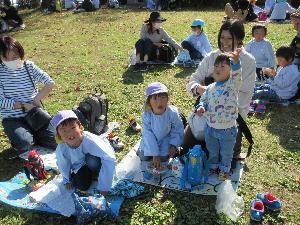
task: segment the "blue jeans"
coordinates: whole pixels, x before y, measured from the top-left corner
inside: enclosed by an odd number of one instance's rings
[[[209,161],[208,159],[210,169],[214,169],[218,168],[223,172],[227,173],[230,171],[232,158],[233,158],[233,151],[235,144],[238,130],[236,126],[226,129],[216,129],[211,127],[207,125],[205,129],[205,138],[206,146],[208,150],[209,154]]]
[[[49,126],[36,132],[30,129],[23,117],[19,118],[3,118],[2,124],[5,133],[8,137],[11,143],[12,147],[16,149],[19,153],[25,152],[31,149],[35,145],[40,145],[40,146],[55,150],[57,145],[55,139],[54,128],[49,123]]]

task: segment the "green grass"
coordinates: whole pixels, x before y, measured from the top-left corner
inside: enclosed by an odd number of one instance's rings
[[[117,133],[127,145],[124,151],[116,154],[119,161],[141,136],[133,133],[128,129],[128,118],[130,114],[135,115],[139,121],[145,99],[144,94],[147,84],[154,81],[160,81],[166,84],[171,91],[171,101],[176,105],[187,115],[192,110],[193,100],[186,92],[185,86],[193,70],[178,68],[161,68],[153,69],[146,73],[132,73],[127,70],[128,58],[139,35],[139,31],[143,21],[149,17],[149,12],[134,10],[115,10],[101,9],[99,12],[75,14],[68,12],[44,16],[40,12],[28,11],[23,11],[27,28],[17,33],[12,33],[24,46],[27,58],[32,60],[54,78],[57,86],[46,101],[46,107],[51,114],[61,109],[68,109],[77,104],[98,85],[106,92],[109,99],[109,121],[116,121],[121,122],[121,128]],[[270,191],[283,201],[283,208],[280,214],[268,214],[262,224],[300,224],[300,178],[299,174],[300,162],[299,150],[300,146],[300,109],[297,105],[284,108],[272,105],[262,117],[252,117],[247,120],[255,139],[255,144],[253,153],[247,161],[247,166],[238,193],[245,201],[245,214],[238,222],[233,223],[224,216],[215,214],[215,197],[199,196],[147,186],[144,194],[138,198],[126,200],[122,206],[120,216],[117,221],[105,221],[106,224],[241,224],[249,224],[249,204],[257,192]],[[168,19],[163,27],[179,42],[190,33],[190,22],[195,18],[203,18],[207,23],[206,31],[212,43],[214,49],[216,49],[217,34],[223,15],[221,11],[190,11],[168,12],[162,14]],[[25,224],[74,224],[74,218],[67,218],[60,216],[14,208],[0,204],[0,225]],[[0,180],[4,181],[14,176],[22,168],[22,162],[17,159],[8,159],[12,153],[9,143],[0,127]],[[291,24],[268,24],[269,31],[268,38],[272,42],[275,49],[285,43],[289,44],[295,34]],[[246,24],[247,33],[245,44],[250,40],[250,34],[251,24]]]

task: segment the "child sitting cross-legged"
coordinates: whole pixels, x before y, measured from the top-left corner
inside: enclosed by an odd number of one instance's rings
[[[259,99],[262,100],[266,100],[274,102],[279,102],[287,100],[295,96],[298,88],[298,83],[300,80],[300,75],[298,70],[297,65],[293,64],[294,57],[295,51],[292,47],[288,46],[281,46],[276,52],[277,63],[280,67],[276,71],[271,68],[264,68],[263,72],[271,78],[267,81],[271,81],[269,83],[264,85],[266,86],[255,91],[252,99],[255,100]]]
[[[115,155],[114,151],[106,137],[102,136],[98,136],[87,131],[83,131],[83,127],[74,112],[70,110],[64,110],[57,113],[53,118],[51,122],[56,131],[56,137],[59,143],[56,150],[57,164],[59,170],[63,177],[63,181],[67,189],[76,188],[85,191],[90,187],[94,175],[98,175],[98,179],[97,190],[101,192],[101,194],[106,195],[111,188],[116,161]]]
[[[181,146],[183,139],[184,127],[179,113],[176,107],[169,104],[169,100],[168,89],[164,84],[157,82],[148,85],[146,92],[146,99],[145,108],[142,117],[142,137],[140,147],[138,154],[142,161],[148,161],[152,160],[153,166],[155,168],[161,168],[161,161],[167,161],[171,157],[175,156],[177,152],[177,148]]]
[[[209,153],[209,157],[208,161],[210,170],[209,174],[219,173],[219,180],[226,180],[229,176],[233,154],[233,149],[236,141],[237,131],[237,125],[236,120],[238,116],[238,93],[242,81],[241,74],[241,69],[239,57],[241,49],[237,49],[236,52],[231,53],[231,56],[224,54],[220,54],[216,59],[214,65],[213,77],[215,82],[208,86],[205,92],[201,97],[199,105],[196,108],[197,114],[200,116],[204,115],[206,119],[207,125],[205,129],[205,141],[207,149]]]

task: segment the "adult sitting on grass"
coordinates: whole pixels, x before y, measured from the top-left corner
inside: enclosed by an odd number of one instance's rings
[[[11,37],[6,37],[0,38],[0,56],[1,60],[0,67],[0,110],[4,132],[8,137],[13,147],[20,153],[29,150],[32,146],[37,144],[51,149],[55,149],[57,145],[55,141],[54,130],[50,125],[35,132],[24,119],[28,111],[37,106],[41,107],[41,100],[45,98],[54,87],[54,82],[49,75],[40,69],[31,61],[24,61],[25,52],[22,46],[18,41]],[[33,83],[41,82],[44,86],[38,93]]]
[[[2,18],[7,24],[7,25],[12,27],[12,28],[17,30],[18,29],[23,29],[25,28],[25,24],[24,24],[22,19],[20,15],[18,14],[18,10],[13,6],[11,4],[10,0],[4,0],[4,7],[1,7],[0,10],[4,12],[5,12],[6,15],[3,17]]]
[[[255,83],[256,71],[256,66],[254,57],[251,54],[247,53],[243,46],[243,40],[245,36],[245,32],[243,24],[238,21],[226,21],[220,28],[218,36],[218,50],[213,51],[203,58],[195,73],[192,74],[190,81],[187,85],[187,92],[197,98],[205,92],[208,84],[213,82],[212,74],[213,74],[215,58],[223,52],[228,53],[235,51],[237,48],[241,48],[240,57],[242,74],[242,82],[238,96],[238,107],[239,113],[245,121],[247,116],[252,95]],[[193,135],[190,125],[185,128],[185,135],[183,143],[183,153],[200,142]],[[238,130],[236,142],[234,149],[233,159],[239,159],[240,157],[242,136],[241,130]]]
[[[143,59],[144,65],[150,60],[159,59],[159,49],[163,47],[163,41],[165,41],[169,44],[176,49],[182,50],[182,48],[175,40],[171,38],[165,30],[161,27],[163,22],[167,20],[161,16],[159,12],[152,12],[149,19],[144,24],[141,29],[140,39],[135,43],[136,51],[136,67],[144,67],[141,63],[141,59]]]

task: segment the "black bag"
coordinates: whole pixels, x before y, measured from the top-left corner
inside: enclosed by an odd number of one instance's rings
[[[48,112],[39,107],[35,107],[30,110],[29,110],[24,118],[26,122],[33,131],[39,131],[40,129],[48,127],[49,123],[50,123],[51,117],[48,113]]]
[[[176,52],[177,53],[175,48],[169,44],[162,44],[164,45],[160,48],[158,48],[159,50],[159,58],[157,58],[161,61],[167,62],[169,63],[173,62],[176,56]]]
[[[92,133],[99,135],[106,132],[108,128],[107,111],[108,113],[108,103],[107,99],[105,95],[102,91],[98,93],[96,90],[96,93],[87,97],[81,102],[80,103],[78,108],[73,108],[74,113],[78,116],[78,118],[86,130],[90,131]]]
[[[93,4],[90,0],[84,0],[81,7],[87,12],[91,12],[96,10],[96,9]]]
[[[49,113],[42,108],[38,107],[35,107],[30,110],[29,110],[24,118],[26,122],[33,131],[39,131],[40,129],[48,127],[51,119],[51,116],[48,114]],[[30,73],[29,72],[26,62],[24,62],[24,65],[32,84],[35,90],[36,89],[37,91],[37,88],[36,88]],[[42,107],[43,105],[41,101]]]

